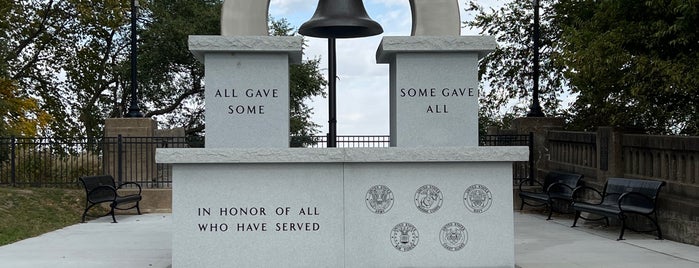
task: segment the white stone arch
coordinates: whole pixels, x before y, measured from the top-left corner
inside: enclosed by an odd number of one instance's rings
[[[226,36],[264,36],[269,35],[268,28],[268,17],[270,0],[225,0],[222,7],[221,20],[221,35]]]
[[[412,25],[411,36],[460,36],[460,18],[458,0],[409,0],[412,17]],[[228,36],[264,36],[268,35],[268,19],[270,0],[225,0],[222,7],[221,26],[221,35]]]

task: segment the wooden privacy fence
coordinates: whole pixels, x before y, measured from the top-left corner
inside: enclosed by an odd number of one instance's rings
[[[553,130],[546,131],[545,148],[547,155],[536,166],[545,171],[562,171],[583,174],[585,183],[599,188],[603,186],[608,178],[619,177],[660,180],[665,182],[659,202],[660,225],[670,239],[677,241],[699,245],[699,174],[699,137],[628,134],[610,127],[604,127],[595,132],[576,132]]]

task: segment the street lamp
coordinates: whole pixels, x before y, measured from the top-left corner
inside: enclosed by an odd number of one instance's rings
[[[139,5],[138,0],[131,0],[131,99],[130,106],[127,114],[126,112],[125,117],[134,118],[141,118],[145,116],[140,110],[138,97],[137,90],[137,28],[136,26],[138,14],[138,9]]]
[[[533,50],[534,54],[533,61],[533,102],[527,115],[527,117],[545,117],[545,116],[540,105],[539,98],[539,87],[540,69],[539,62],[540,54],[539,50],[540,42],[540,31],[539,0],[534,0],[534,13],[533,36]]]

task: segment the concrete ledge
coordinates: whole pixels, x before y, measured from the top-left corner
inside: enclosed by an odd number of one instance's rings
[[[526,161],[528,157],[528,147],[522,146],[499,146],[497,147],[456,147],[434,148],[341,148],[331,149],[296,148],[274,149],[227,149],[193,148],[180,149],[174,148],[159,148],[156,152],[156,162],[161,163],[186,164],[215,163],[368,163],[372,162],[389,163],[436,162],[491,162],[514,161]]]
[[[189,49],[200,62],[204,63],[204,53],[284,53],[288,53],[290,58],[290,63],[294,64],[301,63],[303,39],[299,36],[208,36],[190,35],[188,41]]]
[[[458,53],[471,52],[478,53],[480,59],[495,49],[498,44],[493,36],[384,36],[376,52],[376,59],[377,63],[390,63],[395,57],[395,53]]]

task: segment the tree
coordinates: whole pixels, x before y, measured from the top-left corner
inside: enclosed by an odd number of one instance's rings
[[[34,136],[44,127],[48,124],[51,118],[47,113],[39,109],[36,100],[28,97],[18,96],[15,85],[9,80],[0,75],[0,137],[19,136]]]
[[[636,0],[598,1],[582,1],[562,1],[556,6],[557,18],[556,22],[562,30],[563,53],[561,57],[569,68],[565,75],[571,80],[571,89],[579,95],[571,110],[573,111],[572,123],[575,127],[587,129],[605,125],[630,127],[654,134],[680,134],[699,135],[699,68],[699,30],[697,24],[699,20],[699,0],[662,0],[640,1]]]
[[[120,0],[91,1],[85,0],[28,0],[16,1],[0,0],[0,74],[13,86],[12,95],[16,98],[31,96],[40,109],[60,120],[52,120],[46,133],[61,136],[84,135],[90,137],[101,137],[105,118],[123,116],[129,104],[130,72],[129,56],[130,30],[130,2]],[[161,127],[184,127],[188,135],[198,135],[204,130],[203,105],[203,67],[188,50],[187,37],[193,34],[219,34],[221,0],[194,0],[160,1],[142,0],[139,22],[138,81],[141,106],[146,116],[157,118]],[[318,72],[318,60],[311,60],[291,69],[292,106],[292,133],[298,135],[313,135],[317,126],[310,121],[311,109],[303,104],[303,99],[320,94],[325,82]],[[287,23],[278,24],[280,34],[293,34]]]
[[[47,1],[39,0],[11,1],[3,0],[0,4],[0,76],[11,89],[5,88],[5,97],[30,99],[42,110],[56,118],[66,119],[70,118],[65,108],[64,98],[69,94],[60,86],[63,82],[59,75],[63,71],[59,68],[55,68],[66,62],[71,54],[70,46],[65,47],[61,44],[71,44],[75,42],[67,41],[72,34],[74,23],[72,17],[76,14],[69,12],[74,9],[68,1]],[[62,125],[64,130],[68,128],[70,120],[50,120],[51,126]],[[35,105],[28,102],[21,102],[31,106]],[[19,115],[24,114],[20,111],[16,111]],[[14,107],[28,107],[22,105]]]
[[[514,116],[525,116],[531,103],[531,94],[533,87],[533,51],[532,47],[533,1],[510,1],[498,9],[485,9],[474,1],[469,1],[466,11],[475,13],[472,20],[464,22],[464,26],[481,29],[481,34],[487,34],[495,37],[499,45],[495,50],[483,58],[479,64],[479,77],[482,82],[479,116],[483,119],[482,125],[486,121],[498,121],[503,118],[510,118]],[[552,5],[556,0],[541,0],[541,24],[540,66],[541,74],[539,91],[543,110],[546,114],[551,115],[563,113],[560,97],[566,92],[567,81],[563,74],[566,67],[556,60],[559,56],[560,48],[557,41],[560,35],[560,30],[551,23],[554,17]]]

